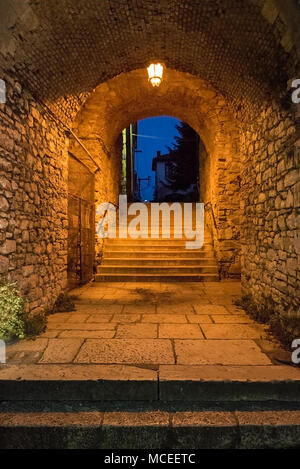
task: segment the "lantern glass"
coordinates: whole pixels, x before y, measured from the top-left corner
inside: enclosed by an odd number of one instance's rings
[[[159,64],[161,63],[155,63],[157,64],[151,63],[153,64],[150,64],[148,68],[147,68],[149,80],[151,84],[155,87],[157,87],[161,84],[163,73],[163,65]]]

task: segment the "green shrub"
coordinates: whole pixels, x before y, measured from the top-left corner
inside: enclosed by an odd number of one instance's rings
[[[26,308],[25,310],[26,301],[22,298],[18,289],[15,283],[7,283],[9,282],[0,284],[0,338],[8,341],[17,338],[24,338],[26,331]]]

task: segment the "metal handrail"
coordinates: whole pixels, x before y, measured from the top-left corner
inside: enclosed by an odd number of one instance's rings
[[[218,228],[214,212],[213,207],[211,202],[210,201],[205,203],[205,207],[209,207],[212,214],[212,217],[215,229],[218,231]]]
[[[101,218],[100,225],[102,228],[103,222],[108,212],[108,210],[107,208],[104,212],[103,216]],[[112,202],[109,202],[109,204],[114,205],[117,209],[118,207],[118,205]]]

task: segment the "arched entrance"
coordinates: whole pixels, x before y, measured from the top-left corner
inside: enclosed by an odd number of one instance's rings
[[[243,447],[299,447],[299,369],[281,364],[299,358],[299,349],[278,358],[279,345],[254,318],[270,323],[287,348],[299,347],[299,206],[299,103],[292,98],[291,89],[300,69],[300,1],[280,0],[6,0],[0,2],[0,281],[15,282],[26,300],[28,330],[39,332],[47,314],[48,325],[43,335],[7,346],[7,363],[0,366],[1,395],[0,446],[71,447],[132,448]],[[94,239],[94,206],[106,201],[117,205],[121,178],[122,130],[140,119],[169,114],[189,124],[204,141],[199,166],[206,178],[201,195],[209,215],[215,254],[221,267],[222,282],[162,282],[93,282],[76,290],[76,310],[48,315],[67,288],[68,254],[74,281],[79,270],[82,281],[90,279]],[[147,80],[146,66],[157,60],[165,64],[162,85],[154,89]],[[147,268],[153,257],[150,243],[138,259],[137,250],[127,246],[126,259]],[[124,250],[111,246],[108,264],[121,263]],[[196,271],[200,255],[188,259]],[[96,254],[101,255],[104,245],[96,239]],[[229,278],[241,274],[241,284]],[[168,244],[165,253],[173,252]],[[83,275],[87,263],[90,271]]]
[[[1,74],[7,85],[7,103],[1,104],[2,120],[1,146],[5,181],[2,198],[4,235],[1,241],[1,275],[17,281],[22,291],[29,291],[29,307],[33,315],[40,314],[53,303],[66,284],[67,246],[67,155],[70,150],[95,170],[99,166],[102,171],[96,182],[96,200],[103,198],[115,202],[119,182],[119,167],[116,163],[119,134],[129,123],[148,115],[174,114],[191,125],[202,137],[212,163],[210,169],[211,205],[218,208],[215,218],[221,229],[219,250],[225,258],[233,261],[232,252],[240,231],[233,228],[241,226],[243,290],[259,305],[267,305],[270,298],[275,302],[273,310],[280,314],[297,314],[299,304],[297,229],[298,180],[297,141],[295,108],[287,91],[289,79],[294,78],[299,66],[299,47],[297,23],[299,12],[294,2],[244,0],[240,2],[228,0],[221,5],[210,0],[186,3],[184,9],[180,0],[170,4],[160,3],[154,12],[150,1],[129,8],[124,4],[115,9],[107,2],[101,6],[91,0],[89,6],[80,1],[74,8],[68,0],[63,11],[59,2],[39,1],[16,5],[9,1],[1,17],[2,23]],[[166,64],[165,80],[155,94],[145,79],[145,66],[155,58]],[[101,161],[96,164],[89,160],[94,151]],[[236,197],[240,184],[241,206]],[[7,179],[7,173],[17,175]],[[73,135],[79,136],[80,145]]]

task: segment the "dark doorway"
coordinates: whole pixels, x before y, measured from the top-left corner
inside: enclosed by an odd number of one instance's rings
[[[68,218],[69,223],[68,240],[68,285],[72,287],[78,284],[87,282],[93,277],[94,251],[94,238],[95,224],[94,201],[94,175],[80,162],[69,154]]]

